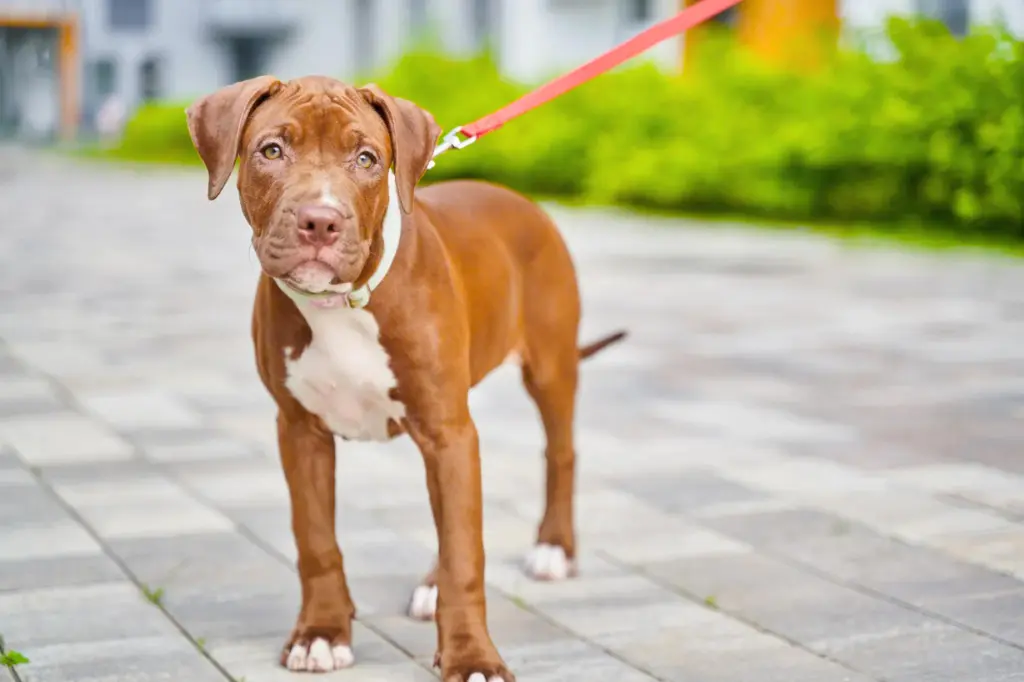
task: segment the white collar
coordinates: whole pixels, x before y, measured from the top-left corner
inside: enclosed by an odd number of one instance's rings
[[[296,302],[323,302],[323,307],[336,307],[335,299],[344,294],[345,307],[364,308],[369,302],[371,293],[379,286],[392,266],[398,250],[402,229],[402,216],[394,172],[389,170],[388,179],[389,200],[383,220],[382,232],[383,254],[374,272],[366,283],[359,288],[345,292],[328,290],[324,292],[315,294],[299,291],[278,278],[274,280],[282,291]]]

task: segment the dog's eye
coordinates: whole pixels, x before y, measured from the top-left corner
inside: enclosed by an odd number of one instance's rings
[[[278,144],[274,143],[264,146],[261,150],[261,152],[264,157],[270,160],[274,160],[279,159],[282,155],[282,149]]]
[[[357,158],[357,163],[360,167],[364,169],[368,169],[372,167],[376,162],[376,157],[372,154],[368,152],[361,152]]]

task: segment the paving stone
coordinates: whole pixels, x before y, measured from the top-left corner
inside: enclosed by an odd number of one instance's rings
[[[241,506],[262,506],[273,503],[284,505],[289,503],[288,489],[283,472],[279,463],[261,458],[257,461],[249,460],[236,460],[199,467],[177,467],[178,477],[185,486],[222,508]]]
[[[503,658],[519,679],[541,682],[560,682],[564,680],[577,678],[602,682],[649,682],[655,678],[630,666],[590,645],[580,642],[565,643],[560,641],[505,648],[502,652]]]
[[[4,488],[17,486],[30,487],[36,485],[37,482],[30,472],[19,468],[4,468],[0,464],[0,488]]]
[[[421,576],[432,567],[437,553],[402,537],[393,531],[384,529],[374,531],[358,532],[348,532],[342,540],[347,574],[354,577],[364,575],[374,576],[389,575]]]
[[[696,597],[710,601],[727,612],[796,641],[808,641],[827,636],[837,637],[921,629],[933,625],[934,619],[905,607],[837,585],[784,564],[754,555],[731,555],[726,557],[704,558],[650,565],[644,569],[666,583]]]
[[[206,532],[226,531],[234,529],[234,525],[228,517],[192,497],[189,493],[171,481],[150,476],[127,482],[99,482],[55,484],[56,492],[70,505],[104,538],[115,539],[154,537],[168,537]]]
[[[129,490],[138,480],[149,480],[160,476],[161,472],[153,463],[139,459],[123,461],[115,461],[88,463],[67,463],[48,466],[34,467],[33,471],[42,479],[52,487],[60,487],[64,485],[89,484],[104,484],[123,487]]]
[[[0,470],[23,469],[24,464],[17,456],[15,452],[7,446],[0,444]]]
[[[172,586],[163,598],[168,611],[196,637],[201,637],[207,640],[256,638],[274,636],[280,640],[278,647],[282,644],[294,625],[301,603],[297,579],[292,586],[277,584],[268,584],[259,591],[251,587],[244,589],[217,588],[202,592],[194,591],[181,595]]]
[[[101,547],[78,535],[82,550],[82,555],[76,555],[74,547],[63,544],[53,546],[57,556],[44,558],[25,558],[0,560],[0,592],[35,590],[44,588],[86,585],[119,581],[125,575],[109,555],[100,554]],[[7,541],[0,531],[0,549]],[[24,556],[21,551],[13,554]]]
[[[690,513],[707,506],[730,503],[755,501],[767,497],[763,492],[752,490],[741,485],[724,479],[709,471],[692,471],[674,475],[662,472],[652,476],[631,479],[625,478],[616,481],[617,486],[632,493],[647,503],[672,513]]]
[[[99,642],[137,637],[177,636],[177,631],[159,610],[146,601],[136,586],[125,581],[91,585],[53,588],[21,592],[0,593],[0,612],[5,616],[4,629],[8,645],[22,652],[31,659],[34,648],[80,643]]]
[[[695,647],[685,640],[665,638],[653,643],[650,649],[640,648],[629,652],[626,659],[633,663],[646,662],[660,679],[676,682],[745,682],[752,680],[763,682],[873,682],[876,678],[851,670],[843,665],[822,659],[812,653],[784,644],[768,648],[734,649],[723,650],[715,648],[707,649]],[[674,666],[657,663],[657,657],[667,651],[673,651],[677,662]],[[668,632],[670,638],[674,633]]]
[[[99,554],[102,550],[95,539],[79,524],[67,518],[56,521],[0,527],[0,562],[9,561],[19,561],[54,558],[66,558]]]
[[[274,506],[272,507],[252,507],[232,508],[225,510],[225,514],[249,534],[284,558],[293,566],[297,560],[297,552],[295,540],[291,525],[291,512],[287,506]],[[341,528],[346,528],[351,521],[351,515],[348,509],[341,509],[338,523]],[[341,542],[343,552],[345,542]]]
[[[633,533],[624,533],[586,537],[587,544],[624,563],[636,566],[648,563],[656,563],[692,557],[713,556],[753,551],[748,545],[711,530],[693,527],[688,528],[681,524],[679,529],[640,535]]]
[[[28,370],[22,362],[5,351],[0,351],[0,377],[3,377],[5,380],[23,377],[29,374]]]
[[[241,459],[248,460],[262,455],[257,450],[248,444],[224,437],[215,436],[188,442],[184,442],[160,444],[142,444],[143,451],[146,457],[156,462],[165,463],[182,463],[190,465],[198,462]]]
[[[1024,588],[1024,583],[1006,575],[956,559],[936,550],[908,545],[880,535],[872,530],[824,512],[802,509],[706,520],[708,525],[757,546],[794,559],[840,580],[858,584],[930,610],[934,600],[956,596],[966,597],[995,592],[1007,592]]]
[[[67,512],[50,492],[41,486],[24,470],[12,470],[12,473],[3,475],[6,480],[21,481],[21,485],[5,485],[0,488],[0,532],[6,527],[18,527],[49,523],[67,518]]]
[[[286,565],[240,534],[233,532],[209,532],[168,537],[120,539],[112,540],[109,546],[140,580],[154,587],[164,588],[168,595],[206,594],[213,592],[224,594],[262,594],[274,591],[285,591],[299,584],[293,568]]]
[[[877,637],[854,638],[845,642],[834,642],[819,644],[819,648],[833,658],[881,679],[911,682],[960,682],[967,680],[989,682],[1016,682],[1024,671],[1024,652],[969,632],[948,627],[939,627],[924,631]]]
[[[26,375],[22,376],[8,376],[0,373],[0,419],[28,415],[47,414],[67,411],[67,406],[61,396],[57,394],[52,383],[44,378]]]
[[[365,622],[368,626],[381,633],[403,650],[413,656],[427,661],[432,658],[437,648],[437,632],[435,624],[414,621],[403,613],[387,615],[370,615]]]
[[[1021,616],[1024,611],[1024,590],[1018,589],[1010,592],[999,591],[968,596],[949,596],[929,602],[927,606],[930,610],[943,615],[957,623],[961,623],[998,638],[1024,648],[1024,620]]]
[[[824,441],[829,442],[844,442],[854,438],[853,433],[843,425],[818,422],[792,413],[733,402],[721,402],[704,401],[690,404],[680,403],[665,406],[662,411],[666,418],[704,428],[710,432],[727,433],[732,438],[786,442]]]
[[[77,415],[64,413],[50,416],[34,416],[14,417],[0,420],[0,442],[4,442],[16,449],[21,458],[30,465],[44,465],[68,462],[124,460],[133,457],[133,448],[109,429],[98,423]]]
[[[199,682],[222,682],[224,678],[208,660],[202,656],[189,641],[178,635],[171,636],[133,637],[110,641],[95,641],[35,647],[31,650],[30,663],[18,669],[22,678],[34,682],[65,682],[70,679],[92,682],[147,682],[161,680],[195,680]]]
[[[663,511],[631,494],[616,490],[599,488],[588,490],[579,490],[576,502],[576,516],[579,533],[608,533],[633,531],[640,532],[649,532],[660,529],[670,529],[677,528],[680,521],[679,517]],[[522,519],[539,521],[542,510],[539,489],[534,500],[512,501],[512,507]]]
[[[138,389],[122,390],[77,391],[75,397],[84,410],[121,431],[129,431],[150,428],[188,428],[202,425],[202,417],[184,402],[168,392],[157,388],[142,388]]]

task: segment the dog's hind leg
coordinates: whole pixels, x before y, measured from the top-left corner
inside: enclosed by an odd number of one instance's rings
[[[575,407],[578,375],[578,354],[575,335],[563,332],[557,335],[547,336],[528,346],[527,358],[523,368],[523,378],[526,389],[539,410],[545,435],[546,483],[544,514],[538,530],[537,543],[526,559],[526,572],[535,580],[560,580],[573,576],[576,571],[576,543],[574,519],[575,459],[574,430]]]

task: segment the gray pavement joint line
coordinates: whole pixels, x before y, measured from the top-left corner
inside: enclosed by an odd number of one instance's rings
[[[33,476],[39,483],[78,524],[97,542],[104,552],[118,567],[121,571],[139,590],[139,598],[143,598],[145,587],[141,580],[79,513],[61,497],[51,485],[36,470],[30,470]],[[192,644],[198,653],[209,661],[226,679],[232,682],[238,682],[221,664],[212,657],[205,647],[200,646],[198,641],[192,635],[168,610],[163,604],[154,602],[153,606],[158,609],[179,632]]]
[[[866,676],[879,682],[893,682],[887,678],[873,676],[866,671],[855,668],[845,662],[809,648],[799,641],[772,630],[731,610],[716,606],[714,610],[719,612],[762,633],[783,641],[818,658],[827,661],[848,671]],[[595,552],[603,559],[625,570],[635,571],[653,583],[661,587],[692,601],[697,605],[703,608],[709,608],[706,603],[706,596],[700,596],[671,584],[647,572],[641,567],[633,567],[618,560],[613,556],[601,550]]]
[[[1024,517],[1006,509],[965,497],[958,493],[952,492],[943,494],[951,503],[956,504],[968,509],[988,512],[998,516],[1011,523],[1018,525],[1024,525]]]

